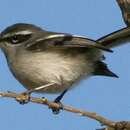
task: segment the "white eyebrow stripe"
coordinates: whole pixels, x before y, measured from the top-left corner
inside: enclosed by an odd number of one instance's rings
[[[32,34],[34,32],[27,30],[23,30],[25,31],[16,32],[9,34],[7,34],[3,37],[9,37],[15,35],[25,35]]]
[[[27,30],[25,31],[26,30],[22,31],[14,33],[14,34],[19,35],[19,34],[23,35],[32,34],[32,31]]]

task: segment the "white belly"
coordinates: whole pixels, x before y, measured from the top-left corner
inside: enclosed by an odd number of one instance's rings
[[[56,86],[52,86],[42,90],[42,91],[39,92],[43,92],[52,93],[61,92],[67,88],[70,88],[73,84],[74,83],[78,82],[82,77],[86,76],[86,77],[90,76],[93,71],[93,65],[87,57],[83,55],[79,55],[75,57],[73,57],[61,56],[60,54],[52,52],[38,52],[36,53],[26,54],[26,57],[25,54],[23,56],[17,57],[16,63],[13,63],[11,66],[11,70],[17,79],[28,89],[30,89],[34,87],[38,87],[45,84],[50,83],[54,83],[58,84]]]

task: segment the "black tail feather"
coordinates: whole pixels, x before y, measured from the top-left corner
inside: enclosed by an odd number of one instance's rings
[[[96,67],[94,72],[92,73],[95,75],[107,76],[114,77],[118,78],[118,76],[114,73],[108,69],[107,65],[103,62],[101,61],[97,61],[95,65]]]

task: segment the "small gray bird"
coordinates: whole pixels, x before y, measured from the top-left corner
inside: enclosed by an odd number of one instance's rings
[[[110,71],[105,63],[103,62],[104,58],[103,51],[112,52],[110,48],[117,46],[123,43],[128,40],[130,32],[130,28],[125,28],[104,37],[96,41],[89,39],[85,37],[68,34],[64,33],[60,33],[52,32],[41,29],[41,28],[31,24],[18,23],[11,26],[5,29],[0,35],[0,46],[6,57],[8,65],[11,71],[15,77],[19,82],[23,84],[23,86],[29,90],[34,90],[43,93],[61,93],[76,86],[75,84],[79,82],[81,79],[96,75],[101,75],[105,76],[118,77],[117,75]]]

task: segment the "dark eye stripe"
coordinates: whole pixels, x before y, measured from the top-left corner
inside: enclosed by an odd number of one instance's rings
[[[12,44],[18,44],[22,42],[27,41],[31,36],[31,34],[26,35],[22,35],[18,34],[20,35],[16,35],[9,37],[7,37],[6,40]]]

